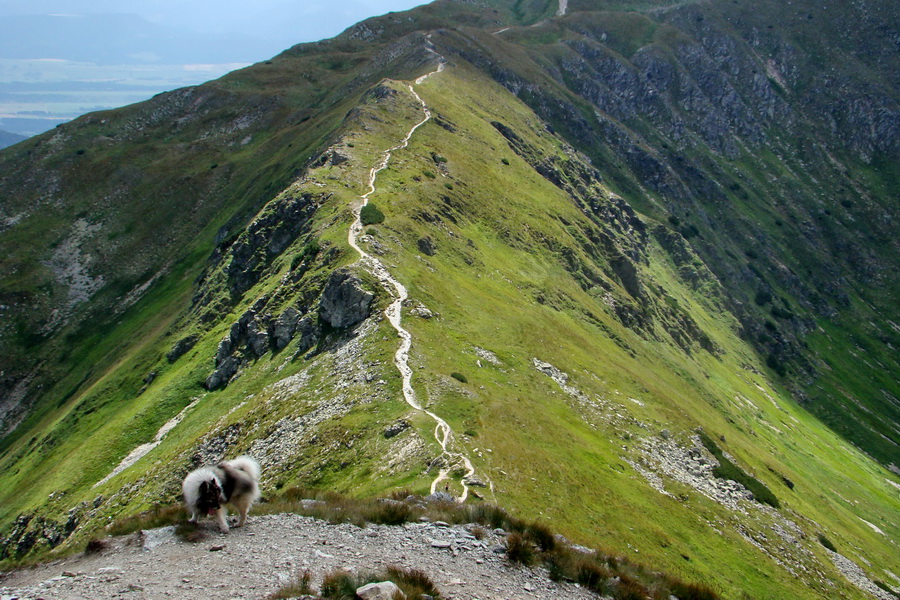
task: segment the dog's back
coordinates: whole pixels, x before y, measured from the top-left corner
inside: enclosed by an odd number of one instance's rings
[[[260,471],[258,463],[253,458],[242,456],[231,461],[222,462],[216,467],[224,473],[223,490],[226,501],[238,504],[251,504],[259,498],[258,478]]]

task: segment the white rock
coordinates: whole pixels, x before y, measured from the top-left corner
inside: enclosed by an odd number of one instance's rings
[[[385,582],[372,583],[361,587],[356,590],[356,594],[363,600],[392,600],[398,592],[401,597],[405,598],[405,596],[395,583],[388,581]]]

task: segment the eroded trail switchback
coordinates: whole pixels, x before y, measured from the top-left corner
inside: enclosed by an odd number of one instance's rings
[[[408,296],[408,290],[388,270],[381,261],[360,247],[358,240],[363,230],[360,213],[362,208],[368,204],[369,198],[376,190],[375,184],[378,173],[386,169],[393,153],[407,147],[413,134],[433,116],[425,102],[415,91],[414,85],[419,85],[429,77],[442,71],[446,65],[442,60],[436,69],[416,79],[414,84],[407,84],[410,93],[422,107],[423,117],[407,133],[401,143],[385,151],[381,158],[369,172],[368,191],[360,197],[361,202],[354,210],[354,220],[348,233],[348,242],[360,255],[360,263],[377,277],[394,299],[385,310],[385,315],[402,340],[395,354],[394,362],[402,378],[402,388],[405,401],[413,408],[424,413],[435,421],[434,437],[442,449],[443,455],[448,460],[431,484],[431,493],[437,492],[439,484],[448,479],[453,466],[461,463],[466,472],[461,482],[463,492],[457,499],[464,502],[470,491],[466,481],[474,475],[475,469],[470,459],[462,453],[450,451],[453,438],[453,430],[443,418],[422,406],[412,385],[412,369],[409,365],[409,355],[412,342],[411,334],[402,325],[402,307]]]

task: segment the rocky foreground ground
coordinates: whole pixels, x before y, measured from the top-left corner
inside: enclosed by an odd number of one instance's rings
[[[305,569],[311,572],[315,589],[329,571],[340,568],[353,572],[372,571],[391,564],[426,571],[440,590],[443,598],[458,600],[579,599],[598,598],[575,585],[551,582],[543,570],[512,565],[503,553],[501,533],[488,532],[481,540],[475,538],[468,526],[452,526],[439,522],[408,523],[402,526],[369,525],[363,528],[348,524],[335,525],[308,517],[290,514],[251,517],[246,527],[221,535],[209,522],[206,539],[195,544],[177,539],[172,526],[115,538],[101,553],[80,555],[4,574],[0,580],[0,600],[63,600],[119,598],[138,600],[161,598],[187,598],[258,599],[266,597]]]

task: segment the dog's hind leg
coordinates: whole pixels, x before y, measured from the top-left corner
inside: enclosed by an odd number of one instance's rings
[[[247,515],[252,503],[249,499],[234,503],[238,510],[240,515],[239,521],[236,527],[242,527],[246,524]]]
[[[227,509],[223,506],[217,510],[216,515],[216,520],[219,528],[222,533],[228,533],[229,529],[226,521]]]

